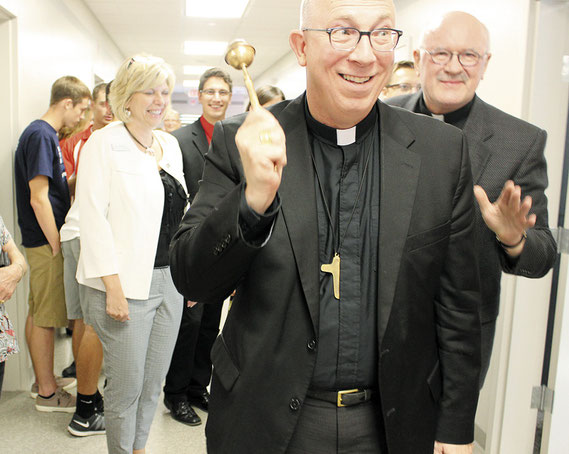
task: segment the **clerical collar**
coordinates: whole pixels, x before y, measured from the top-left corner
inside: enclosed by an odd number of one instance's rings
[[[322,140],[331,144],[339,146],[345,146],[361,140],[370,131],[377,125],[377,121],[378,113],[377,104],[374,105],[370,112],[362,121],[352,128],[342,130],[330,127],[319,122],[312,116],[309,110],[307,101],[305,97],[305,110],[307,125],[310,132]]]
[[[462,107],[452,112],[443,115],[444,122],[460,128],[461,130],[465,124],[475,99],[475,96],[471,101]],[[427,107],[424,101],[424,97],[420,95],[417,106],[416,111],[422,114],[432,116],[441,119],[440,116],[433,114]]]

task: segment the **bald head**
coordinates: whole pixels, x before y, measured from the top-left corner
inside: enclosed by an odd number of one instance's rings
[[[452,41],[465,41],[479,46],[483,52],[489,52],[490,40],[488,30],[485,25],[472,15],[461,11],[453,11],[447,13],[431,22],[421,35],[420,45],[427,48],[432,40],[436,40],[440,35],[444,35],[445,39]]]
[[[332,7],[336,0],[302,0],[300,11],[300,29],[313,26],[315,17],[317,16],[318,11],[322,12]],[[381,0],[377,3],[387,4],[386,3],[390,5],[392,17],[395,18],[395,8],[392,0]],[[319,9],[318,6],[323,6],[321,7],[325,9]]]
[[[429,25],[422,35],[420,48],[414,51],[415,66],[419,74],[425,103],[431,112],[437,114],[444,114],[452,112],[466,105],[474,98],[476,90],[484,75],[489,60],[491,56],[489,52],[489,33],[486,27],[475,17],[465,12],[455,11],[447,13]],[[451,56],[445,63],[445,55]]]

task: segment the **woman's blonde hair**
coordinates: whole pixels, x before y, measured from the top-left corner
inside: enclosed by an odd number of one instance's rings
[[[133,95],[137,92],[143,91],[161,84],[166,83],[171,94],[174,88],[175,78],[172,68],[161,58],[146,54],[139,54],[125,60],[121,65],[113,81],[109,97],[110,104],[112,105],[113,111],[118,120],[128,123],[130,119],[126,106]]]

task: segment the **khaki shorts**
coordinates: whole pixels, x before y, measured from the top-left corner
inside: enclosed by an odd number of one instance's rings
[[[33,318],[33,324],[40,327],[51,328],[66,327],[68,323],[65,302],[63,275],[63,256],[61,250],[54,258],[50,244],[43,246],[25,249],[30,271],[29,313]]]

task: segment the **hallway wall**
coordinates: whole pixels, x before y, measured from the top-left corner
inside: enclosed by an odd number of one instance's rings
[[[44,114],[48,107],[51,84],[59,77],[67,74],[77,76],[92,89],[96,76],[106,81],[110,80],[124,57],[98,21],[80,0],[0,0],[0,8],[7,20],[0,22],[0,53],[9,57],[1,61],[6,64],[0,74],[0,95],[6,102],[7,111],[3,112],[0,128],[2,139],[0,143],[0,160],[2,167],[0,182],[0,212],[19,245],[20,239],[15,212],[15,196],[13,190],[13,154],[16,148],[19,135],[30,122]],[[16,328],[20,342],[21,353],[8,359],[4,384],[5,391],[27,389],[34,378],[24,337],[24,327],[27,310],[27,279],[23,280],[7,308]]]

